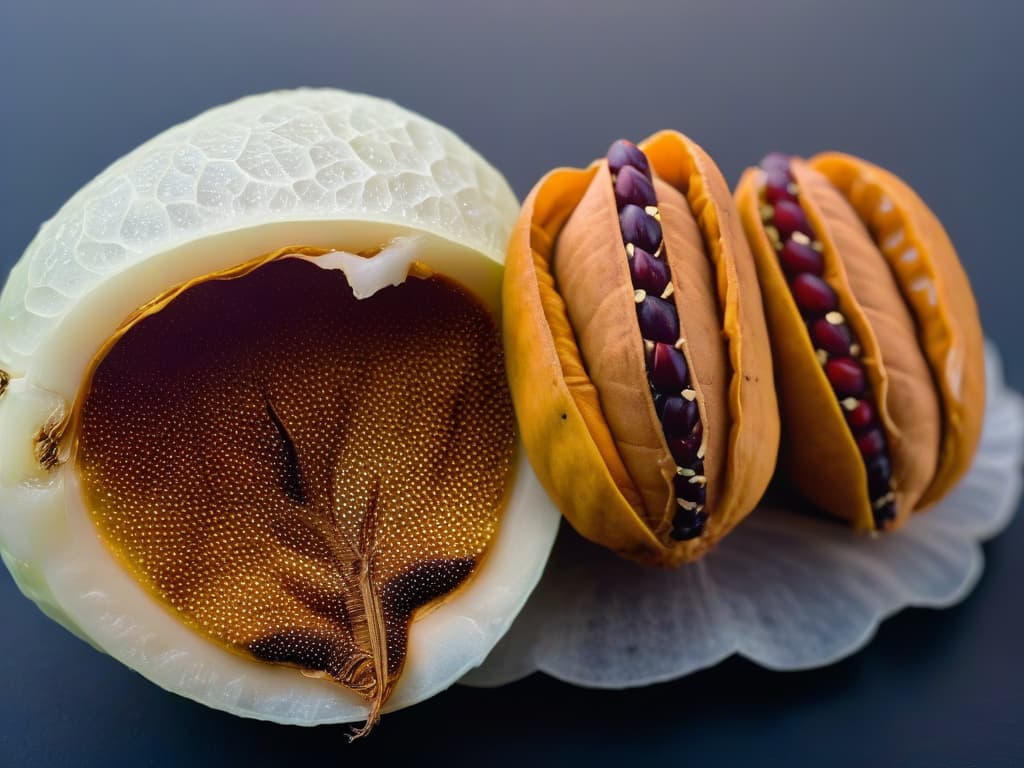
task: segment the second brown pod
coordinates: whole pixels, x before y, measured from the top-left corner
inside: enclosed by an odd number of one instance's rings
[[[981,434],[985,387],[982,331],[970,285],[948,236],[935,215],[908,185],[886,170],[848,154],[826,153],[807,160],[773,153],[743,175],[735,195],[756,260],[770,325],[784,427],[783,462],[793,486],[825,512],[847,520],[858,530],[888,530],[904,524],[912,512],[929,507],[950,490],[968,468]]]
[[[768,484],[775,465],[779,433],[771,357],[754,263],[728,188],[714,163],[700,147],[678,132],[664,131],[637,145],[621,140],[588,169],[557,169],[541,179],[525,202],[509,248],[504,286],[504,332],[510,385],[526,450],[538,477],[573,526],[584,536],[629,558],[671,566],[700,556],[754,508]]]

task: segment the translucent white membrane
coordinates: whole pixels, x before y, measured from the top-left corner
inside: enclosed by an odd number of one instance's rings
[[[798,670],[831,664],[866,645],[883,619],[908,606],[948,607],[967,596],[984,569],[980,541],[997,534],[1011,519],[1020,500],[1024,429],[1024,400],[1004,384],[998,353],[990,344],[986,351],[988,390],[983,436],[971,469],[950,495],[932,509],[914,517],[903,530],[876,538],[861,536],[836,523],[777,509],[761,509],[749,517],[705,559],[677,570],[651,570],[619,559],[564,529],[542,580],[517,621],[482,666],[461,681],[474,686],[500,686],[538,670],[579,685],[606,688],[637,686],[681,677],[737,653],[772,670]]]

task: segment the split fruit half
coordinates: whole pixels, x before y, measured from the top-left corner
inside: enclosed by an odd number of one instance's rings
[[[24,593],[61,624],[167,689],[236,714],[293,723],[362,722],[435,694],[480,662],[509,625],[538,580],[560,520],[522,455],[506,380],[500,325],[500,300],[505,246],[519,210],[516,199],[501,175],[452,133],[387,101],[333,90],[305,90],[252,97],[215,109],[164,133],[114,164],[74,196],[42,229],[11,273],[0,303],[0,553]]]

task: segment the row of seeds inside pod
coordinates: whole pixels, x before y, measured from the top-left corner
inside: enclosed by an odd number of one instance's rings
[[[706,523],[703,430],[695,390],[691,387],[689,371],[683,351],[678,314],[672,298],[673,287],[666,257],[658,207],[647,158],[637,146],[621,139],[613,144],[606,155],[613,181],[621,234],[629,266],[640,332],[644,342],[648,382],[667,445],[677,465],[674,486],[676,505],[670,536],[676,540],[688,540],[700,536]]]
[[[891,484],[892,472],[891,461],[883,428],[878,421],[864,367],[860,360],[861,349],[839,308],[837,293],[823,280],[824,266],[821,243],[816,238],[799,200],[799,192],[790,168],[790,157],[771,153],[760,162],[764,177],[761,219],[787,278],[793,298],[804,320],[820,364],[840,404],[864,462],[876,529],[882,529],[897,516]]]

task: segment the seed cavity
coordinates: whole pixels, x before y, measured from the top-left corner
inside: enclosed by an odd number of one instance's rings
[[[669,536],[678,541],[693,539],[703,534],[708,515],[704,510],[705,491],[703,430],[684,352],[686,342],[681,338],[677,309],[671,299],[674,291],[669,267],[664,257],[664,244],[657,201],[646,198],[648,188],[654,190],[648,159],[635,144],[621,139],[611,146],[606,157],[612,175],[622,239],[630,267],[638,324],[644,343],[649,386],[670,453],[677,464],[675,489],[677,509]]]
[[[485,555],[496,533],[514,459],[515,427],[498,330],[489,312],[460,287],[440,277],[415,278],[357,300],[343,273],[295,258],[281,258],[229,279],[201,280],[131,325],[96,359],[77,411],[74,464],[96,532],[141,585],[177,613],[183,623],[234,653],[325,674],[366,698],[371,726],[401,675],[413,615],[461,585]],[[59,428],[43,428],[42,455],[52,462]]]
[[[773,153],[762,159],[763,182],[760,209],[765,233],[775,250],[781,267],[788,278],[792,297],[805,322],[815,355],[844,412],[848,426],[864,461],[876,528],[882,530],[896,517],[895,498],[892,492],[892,469],[884,430],[878,421],[864,367],[860,359],[861,347],[838,306],[838,295],[824,279],[823,243],[815,235],[805,212],[800,205],[800,191],[792,174],[790,157],[777,153]]]
[[[3,397],[7,390],[10,382],[10,377],[9,373],[4,370],[0,369],[0,397]]]

